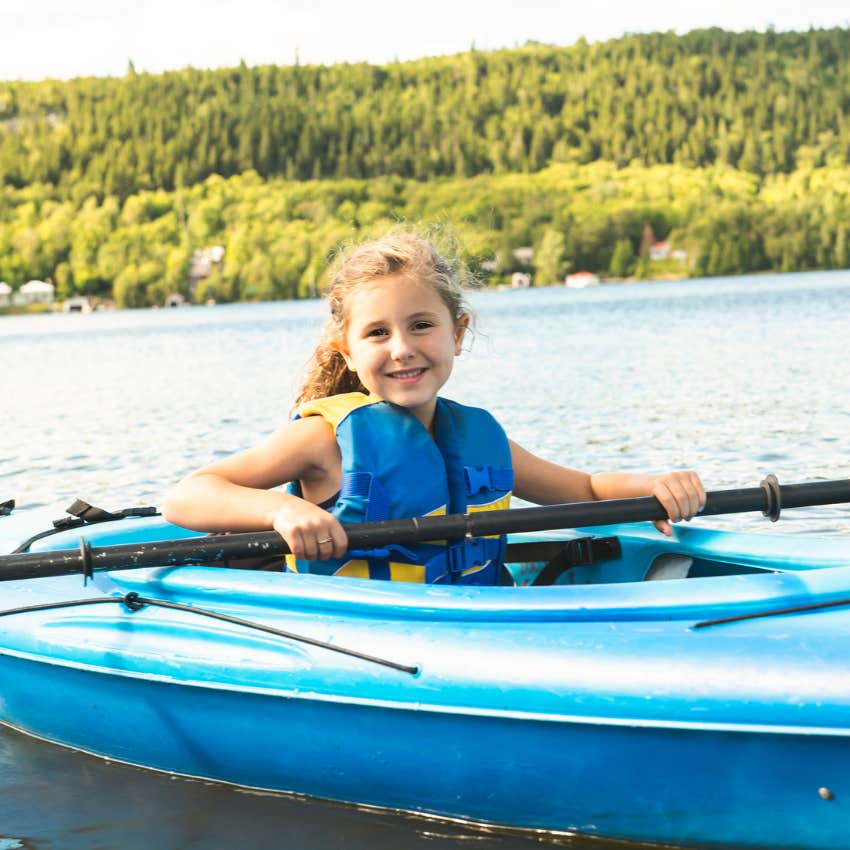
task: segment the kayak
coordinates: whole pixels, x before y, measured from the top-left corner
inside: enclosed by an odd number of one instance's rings
[[[495,826],[682,845],[789,848],[850,848],[850,540],[740,533],[679,525],[668,539],[647,522],[510,535],[510,586],[421,585],[294,574],[211,564],[149,566],[0,581],[0,722],[40,738],[102,757],[179,775]],[[196,538],[156,516],[127,516],[57,532],[33,541],[26,549],[41,553],[97,546]],[[0,539],[7,553],[33,530],[31,516],[0,518]],[[539,584],[556,550],[565,553],[551,583]]]

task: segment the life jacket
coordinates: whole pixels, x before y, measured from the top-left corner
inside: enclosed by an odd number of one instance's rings
[[[503,430],[488,411],[437,398],[433,438],[416,416],[403,407],[355,391],[309,402],[300,407],[298,416],[320,415],[333,427],[342,457],[341,493],[330,510],[342,524],[441,515],[509,507],[513,481],[509,442]],[[344,559],[301,561],[287,555],[287,569],[298,572],[431,583],[499,584],[505,549],[504,535],[454,541],[433,541],[405,546],[389,545],[382,549],[350,550]],[[294,481],[289,490],[300,496],[300,486]]]

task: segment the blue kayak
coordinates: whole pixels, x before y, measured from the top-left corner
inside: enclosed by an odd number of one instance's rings
[[[850,848],[850,603],[850,541],[731,533],[679,526],[670,540],[646,523],[511,537],[523,559],[510,564],[514,587],[427,586],[200,565],[155,567],[0,582],[0,721],[35,736],[106,758],[186,776],[498,826],[683,845],[786,848]],[[157,517],[130,517],[54,534],[31,543],[32,552],[76,548],[82,532],[94,546],[191,536]],[[549,540],[572,552],[590,552],[589,538],[605,541],[600,558],[584,557],[560,570],[551,586],[534,584],[546,567],[527,545]],[[0,520],[6,553],[33,530],[11,515]]]

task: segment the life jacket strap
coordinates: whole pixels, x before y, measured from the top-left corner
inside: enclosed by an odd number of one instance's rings
[[[365,505],[364,522],[381,521],[389,518],[390,502],[388,495],[377,478],[368,472],[359,471],[346,473],[342,476],[339,499],[341,501],[346,498],[362,500]]]
[[[414,553],[402,546],[393,544],[383,548],[358,550],[354,549],[348,551],[347,556],[356,559],[365,559],[369,566],[369,578],[376,580],[391,580],[391,573],[390,562],[393,556],[401,556],[402,560],[412,563],[416,563],[416,557]]]

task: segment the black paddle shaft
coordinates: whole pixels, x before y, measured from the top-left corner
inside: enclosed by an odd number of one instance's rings
[[[372,549],[392,544],[404,545],[431,540],[456,540],[504,533],[527,532],[666,519],[667,513],[655,497],[635,498],[577,503],[353,524],[345,527],[350,549]],[[233,534],[208,535],[183,539],[92,547],[81,537],[80,549],[37,552],[0,556],[0,580],[14,580],[79,573],[89,575],[96,570],[216,563],[228,559],[287,554],[288,546],[275,531]],[[850,502],[850,479],[806,483],[781,486],[770,476],[760,487],[709,492],[702,516],[761,511],[775,520],[781,509],[844,503]]]

